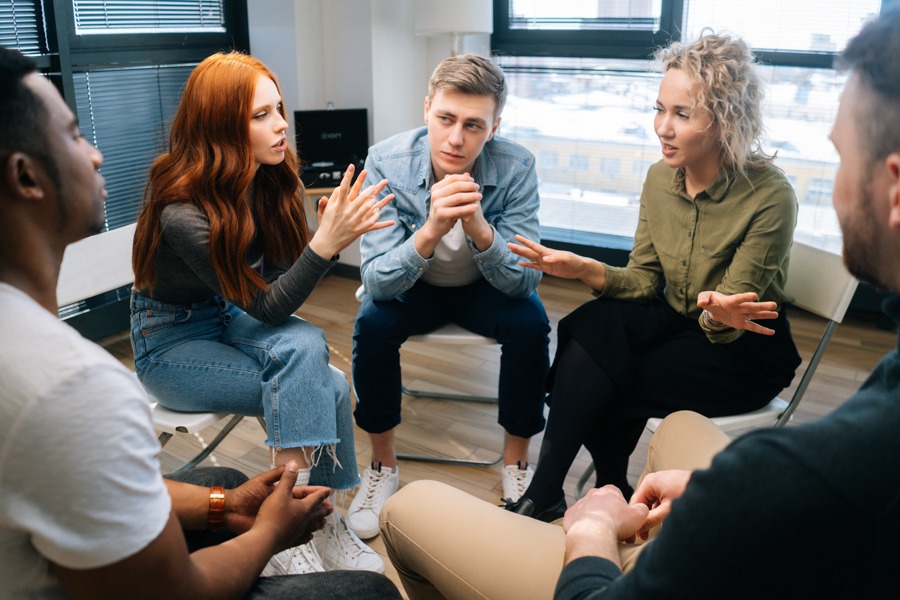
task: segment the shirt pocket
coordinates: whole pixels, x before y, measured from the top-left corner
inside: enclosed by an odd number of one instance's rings
[[[704,224],[698,231],[699,239],[699,246],[702,254],[710,258],[721,259],[733,256],[744,236],[745,224],[741,222],[728,222],[721,218],[713,222]]]
[[[396,214],[397,221],[410,231],[415,232],[422,226],[422,220],[419,215],[399,209],[397,209],[397,216]]]

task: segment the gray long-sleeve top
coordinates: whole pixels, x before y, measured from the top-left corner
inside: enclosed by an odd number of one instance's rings
[[[162,302],[191,303],[202,301],[222,293],[209,253],[209,222],[204,214],[192,205],[181,203],[167,206],[161,214],[161,244],[156,258],[157,276],[152,290],[137,290]],[[248,306],[235,303],[252,316],[263,322],[275,324],[286,320],[302,305],[334,262],[320,257],[307,246],[292,265],[264,265],[261,244],[256,240],[248,250],[247,261],[261,273],[270,286],[267,290],[258,292]]]

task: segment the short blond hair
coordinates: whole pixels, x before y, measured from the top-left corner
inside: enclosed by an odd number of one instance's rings
[[[505,105],[507,94],[505,77],[501,69],[490,59],[474,54],[464,54],[462,55],[449,57],[441,62],[436,68],[429,79],[427,96],[430,101],[438,91],[447,89],[464,94],[484,96],[489,95],[494,97],[496,105],[495,112],[495,118],[499,117]]]

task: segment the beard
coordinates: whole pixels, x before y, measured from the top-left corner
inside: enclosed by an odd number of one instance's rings
[[[887,276],[879,271],[879,267],[884,268],[888,266],[882,259],[879,251],[882,235],[877,223],[873,207],[872,188],[870,184],[861,181],[858,194],[859,199],[859,208],[852,217],[848,216],[841,225],[843,236],[843,255],[844,263],[850,273],[862,281],[866,281],[878,287],[893,291]]]

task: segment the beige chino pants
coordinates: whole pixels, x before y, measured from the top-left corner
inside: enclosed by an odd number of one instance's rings
[[[517,515],[440,482],[423,480],[408,484],[386,502],[381,515],[381,529],[390,559],[397,569],[406,592],[411,600],[436,599],[468,600],[545,599],[551,598],[564,561],[565,537],[560,521],[550,524]],[[730,439],[707,419],[695,413],[684,411],[672,414],[663,421],[651,440],[644,474],[667,469],[702,469],[708,467],[714,455],[727,445]],[[642,545],[622,544],[620,552],[625,571],[631,567],[639,554]]]

